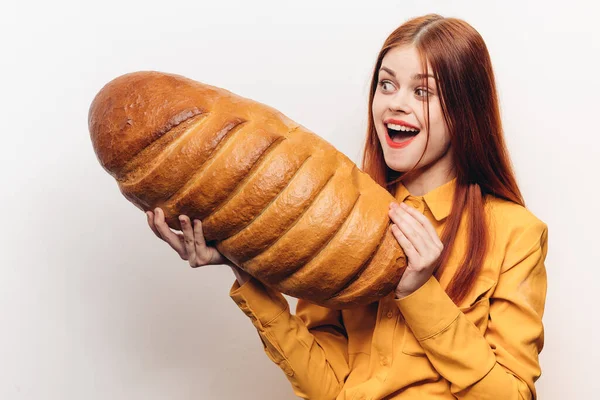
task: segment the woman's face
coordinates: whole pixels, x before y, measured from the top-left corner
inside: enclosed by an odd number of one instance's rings
[[[424,156],[415,169],[443,174],[450,172],[452,164],[449,133],[442,114],[439,95],[436,91],[435,81],[432,76],[428,77],[427,86],[423,86],[421,77],[414,76],[425,72],[421,70],[420,58],[415,47],[411,45],[392,48],[384,57],[378,75],[378,83],[372,105],[374,124],[383,152],[386,163],[391,169],[401,172],[405,172],[413,168],[425,150],[427,135],[429,135],[429,141]],[[430,120],[429,133],[426,129],[426,96],[429,96]],[[433,71],[428,63],[429,75]]]

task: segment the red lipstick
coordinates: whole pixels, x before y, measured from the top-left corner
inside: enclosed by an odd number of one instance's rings
[[[384,126],[386,129],[386,140],[388,144],[391,148],[404,148],[408,146],[418,135],[418,134],[410,139],[400,143],[394,142],[391,138],[387,129],[387,124],[389,123],[403,126],[418,130],[421,131],[417,127],[406,122],[401,120],[393,119],[389,118],[384,121]]]
[[[408,140],[400,143],[393,142],[391,138],[387,132],[386,133],[386,139],[389,146],[393,148],[403,148],[408,146],[417,136],[415,136]]]

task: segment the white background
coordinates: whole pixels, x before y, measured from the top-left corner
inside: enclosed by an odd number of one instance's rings
[[[101,1],[92,3],[59,1],[13,2],[0,11],[1,164],[0,293],[0,399],[295,399],[283,372],[267,358],[252,324],[227,295],[234,278],[229,268],[216,265],[193,271],[169,246],[152,235],[144,215],[120,194],[114,180],[99,166],[89,138],[86,113],[95,93],[108,81],[130,71],[155,70],[180,74],[273,106],[326,139],[358,164],[366,128],[368,83],[375,58],[386,36],[407,19],[430,12],[465,19],[481,33],[489,48],[496,74],[507,140],[522,191],[530,209],[551,227],[547,265],[549,284],[545,318],[546,346],[541,355],[543,377],[537,382],[541,399],[593,399],[600,390],[598,341],[600,274],[598,255],[600,144],[598,124],[600,79],[598,6],[593,2],[372,1],[353,4],[347,1],[260,2],[232,1]]]

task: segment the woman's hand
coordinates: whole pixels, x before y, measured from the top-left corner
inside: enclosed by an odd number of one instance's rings
[[[436,262],[440,256],[444,247],[431,222],[422,214],[413,208],[403,203],[399,205],[394,202],[390,204],[389,216],[393,222],[392,231],[407,256],[408,264],[404,273],[395,291],[397,299],[408,296],[419,288],[431,277]]]
[[[163,212],[160,208],[156,208],[154,214],[151,210],[146,212],[149,226],[156,235],[156,236],[165,241],[176,251],[183,260],[187,260],[192,268],[195,268],[207,265],[227,265],[231,267],[238,281],[241,284],[245,283],[250,277],[247,273],[239,268],[231,261],[225,257],[214,247],[207,246],[204,238],[201,220],[196,219],[191,223],[189,217],[185,215],[180,215],[179,218],[183,234],[173,232],[165,221]]]
[[[154,216],[151,211],[147,211],[148,223],[156,236],[165,241],[176,251],[183,260],[187,260],[192,268],[208,265],[226,264],[229,265],[230,261],[223,256],[217,249],[206,245],[202,229],[201,221],[195,219],[192,226],[188,217],[184,215],[179,216],[179,218],[183,234],[173,232],[165,221],[163,212],[160,208],[156,208]]]

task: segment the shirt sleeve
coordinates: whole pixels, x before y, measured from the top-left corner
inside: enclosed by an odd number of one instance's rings
[[[297,396],[308,399],[334,399],[338,395],[349,372],[347,353],[347,337],[342,320],[341,312],[322,307],[300,299],[297,304],[296,315],[291,314],[288,302],[281,294],[254,278],[240,286],[236,280],[230,289],[230,296],[242,311],[250,318],[258,333],[268,357],[284,371]]]
[[[546,223],[538,221],[524,231],[517,240],[509,244],[496,287],[490,298],[488,327],[484,335],[450,299],[435,277],[431,277],[423,286],[405,298],[395,300],[409,327],[419,341],[432,364],[441,375],[451,383],[451,390],[456,398],[467,399],[536,399],[535,382],[541,374],[538,356],[543,347],[544,335],[542,319],[545,302],[547,283],[545,265],[548,230]]]

